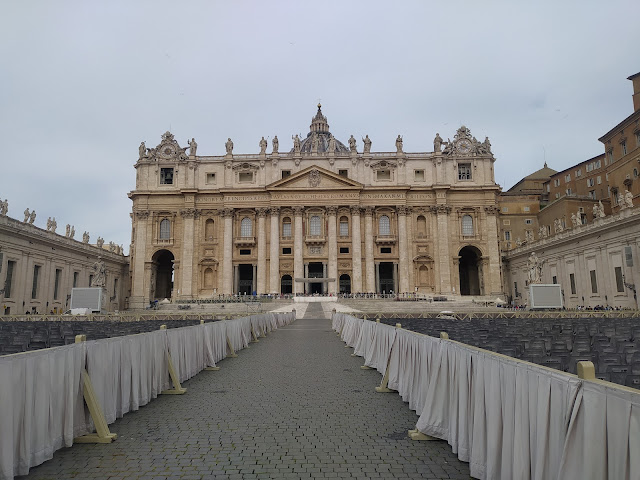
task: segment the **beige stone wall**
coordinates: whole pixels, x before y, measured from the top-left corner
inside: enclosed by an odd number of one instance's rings
[[[69,298],[76,273],[76,287],[90,287],[90,276],[94,273],[92,267],[100,256],[106,267],[106,275],[107,311],[122,310],[128,306],[129,284],[129,258],[97,246],[79,241],[6,216],[0,216],[0,305],[2,314],[22,314],[26,312],[43,314],[53,312],[60,313],[69,309]],[[39,266],[37,285],[33,296],[34,276],[34,266]],[[11,285],[8,285],[9,262],[13,262]],[[60,271],[57,292],[55,286],[56,269]]]
[[[640,283],[639,255],[640,251],[640,207],[636,207],[575,228],[571,228],[559,234],[508,252],[505,257],[505,287],[508,293],[519,304],[526,305],[528,301],[528,258],[534,251],[542,263],[542,283],[559,283],[562,288],[565,306],[572,309],[578,306],[593,307],[600,305],[628,308],[639,308],[633,291]],[[593,274],[595,282],[593,286],[591,281]],[[519,296],[516,298],[516,283]]]
[[[151,160],[142,157],[136,165],[136,189],[130,194],[133,204],[132,304],[143,307],[153,296],[157,258],[165,250],[172,253],[174,272],[172,299],[210,298],[216,295],[238,293],[241,269],[253,268],[253,290],[259,294],[280,293],[282,275],[290,275],[293,280],[293,292],[303,293],[305,284],[294,280],[308,278],[309,264],[323,263],[322,277],[333,279],[324,285],[325,293],[335,294],[340,291],[340,276],[349,275],[352,293],[380,290],[380,264],[390,263],[393,273],[392,291],[453,294],[460,291],[456,257],[464,246],[476,247],[485,294],[501,293],[500,260],[497,238],[496,198],[499,188],[494,182],[493,169],[494,157],[489,154],[404,153],[283,153],[213,156],[180,156],[180,147],[168,136],[157,148],[157,152],[169,151],[165,159],[159,153]],[[473,234],[463,235],[461,221],[465,214],[473,219]],[[168,239],[160,239],[160,223],[168,219],[172,228]],[[162,185],[163,169],[173,169],[173,183]],[[471,172],[471,179],[459,179],[459,163]],[[389,233],[380,233],[383,216],[389,219]],[[320,217],[319,232],[312,231],[312,217]],[[340,234],[340,218],[348,224],[348,235]],[[291,235],[285,236],[283,231],[285,218],[289,221]],[[251,233],[241,231],[243,220],[251,227]]]

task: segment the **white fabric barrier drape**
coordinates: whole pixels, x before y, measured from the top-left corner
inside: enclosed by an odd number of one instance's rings
[[[606,480],[625,479],[636,480],[640,479],[640,394],[594,382],[585,382],[579,394],[570,421],[563,457],[557,478],[578,478],[586,480],[602,479]]]
[[[15,475],[26,475],[31,467],[38,465],[51,458],[57,449],[72,446],[73,438],[93,431],[93,424],[84,406],[82,372],[86,368],[108,424],[146,404],[170,386],[168,370],[168,352],[181,381],[187,380],[207,366],[213,366],[227,355],[227,333],[236,351],[246,347],[250,338],[251,318],[245,317],[237,320],[221,321],[197,326],[155,331],[148,333],[83,342],[66,346],[0,357],[0,467],[0,480],[12,479]],[[292,314],[277,315],[264,314],[257,321],[266,328],[276,329],[279,324],[288,324],[296,319]]]
[[[0,479],[11,479],[16,475],[26,475],[31,467],[52,458],[54,452],[63,447],[72,445],[74,436],[86,434],[89,428],[85,421],[82,399],[81,374],[85,364],[85,345],[70,345],[57,348],[0,358],[0,442]]]
[[[354,354],[358,356],[364,357],[366,353],[371,346],[373,338],[375,327],[378,324],[375,322],[363,321],[361,325],[360,332],[358,339],[354,347]]]
[[[354,317],[348,316],[345,320],[344,328],[342,330],[342,334],[341,338],[347,345],[351,347],[355,346],[359,336],[362,325],[364,321],[363,319],[359,319]]]
[[[365,356],[365,365],[375,369],[380,373],[384,375],[395,339],[397,328],[381,323],[376,323],[371,347],[369,349],[370,356]]]

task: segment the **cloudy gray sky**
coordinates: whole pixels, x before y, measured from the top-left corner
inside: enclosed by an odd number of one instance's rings
[[[626,78],[639,71],[640,1],[615,1],[462,2],[300,1],[4,1],[0,21],[0,197],[9,201],[9,216],[21,219],[25,207],[37,210],[36,225],[44,227],[48,216],[56,216],[59,233],[67,222],[75,226],[77,239],[88,229],[93,243],[98,235],[129,248],[131,203],[126,194],[135,187],[135,164],[140,140],[155,147],[164,131],[171,130],[182,145],[195,136],[201,155],[222,155],[227,137],[233,138],[236,153],[258,152],[259,137],[279,135],[281,151],[289,148],[291,134],[306,134],[320,98],[333,134],[344,142],[351,136],[371,136],[374,151],[393,151],[395,136],[403,134],[405,151],[431,151],[435,132],[449,138],[464,123],[479,140],[489,135],[496,158],[496,180],[505,190],[546,162],[559,171],[604,151],[597,139],[632,112],[632,85]]]

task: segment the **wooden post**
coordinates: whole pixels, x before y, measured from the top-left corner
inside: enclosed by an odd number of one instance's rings
[[[259,341],[258,339],[255,331],[253,325],[251,326],[251,330],[252,338],[251,343],[258,343]]]
[[[176,372],[172,362],[171,355],[167,349],[167,354],[168,366],[169,374],[174,388],[172,389],[162,391],[161,394],[172,395],[180,395],[186,393],[187,389],[182,387],[179,380],[179,377]],[[160,330],[167,330],[167,325],[161,325]]]
[[[416,429],[412,430],[408,430],[408,436],[409,436],[411,440],[420,441],[426,441],[439,440],[441,439],[424,434],[420,432]]]
[[[231,353],[227,355],[227,357],[232,358],[236,358],[237,356],[229,338],[228,334],[227,337],[227,343],[228,349]]]
[[[448,340],[449,338],[449,336],[447,332],[440,332],[440,338],[443,339]]]
[[[595,369],[594,364],[590,361],[581,361],[577,363],[577,373],[579,378],[587,380],[595,380],[596,378],[595,373]]]
[[[85,367],[82,372],[83,390],[83,395],[84,399],[94,423],[96,429],[96,433],[89,434],[79,437],[74,438],[74,443],[110,443],[117,438],[117,434],[110,432],[101,406],[93,388],[88,372]],[[81,343],[86,341],[86,335],[76,335],[75,339],[75,343]]]

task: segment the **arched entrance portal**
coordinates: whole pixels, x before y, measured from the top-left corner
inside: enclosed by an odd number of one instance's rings
[[[459,253],[459,268],[460,290],[461,295],[481,295],[483,294],[481,286],[481,270],[480,261],[481,253],[477,248],[470,246],[466,246],[461,249]]]
[[[339,278],[339,293],[342,294],[350,294],[351,292],[351,283],[350,276],[347,274],[342,274]]]
[[[162,299],[166,298],[170,299],[173,286],[173,262],[175,258],[173,254],[167,250],[160,250],[152,257],[153,267],[151,280],[152,291],[149,299]]]
[[[283,275],[281,279],[281,293],[284,294],[291,294],[292,292],[292,279],[291,275]]]

